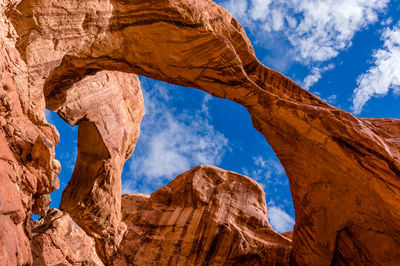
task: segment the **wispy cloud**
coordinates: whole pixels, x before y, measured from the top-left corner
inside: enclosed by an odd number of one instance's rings
[[[329,65],[319,68],[321,67],[313,67],[310,74],[304,78],[304,79],[301,85],[302,85],[304,89],[309,90],[313,85],[319,81],[322,76],[322,72],[323,73],[334,68],[334,64],[329,64]]]
[[[278,159],[272,158],[269,155],[266,159],[265,156],[258,155],[253,157],[253,165],[247,168],[242,169],[243,174],[252,178],[258,182],[262,186],[266,193],[268,198],[268,194],[269,184],[274,186],[278,185],[287,186],[288,184],[288,180],[282,165],[281,164]]]
[[[279,0],[275,1],[267,0],[229,0],[222,3],[225,7],[247,27],[252,31],[262,34],[266,32],[279,31],[285,35],[290,42],[297,53],[297,60],[305,63],[325,61],[337,56],[338,52],[350,46],[355,33],[378,20],[378,13],[383,11],[390,0],[356,0],[352,1],[344,0]]]
[[[337,99],[337,95],[335,94],[333,94],[325,98],[323,99],[330,104],[336,104]]]
[[[359,76],[357,82],[358,86],[354,91],[352,111],[356,114],[360,114],[364,106],[372,97],[383,96],[387,95],[391,89],[396,93],[400,93],[400,21],[397,25],[391,28],[386,28],[382,34],[382,39],[384,42],[383,47],[374,52],[373,56],[374,60],[374,65],[365,73]]]
[[[53,112],[47,109],[45,109],[45,115],[46,119],[49,123],[54,124],[53,118],[53,114],[54,116],[55,112]]]
[[[128,171],[125,175],[122,188],[124,193],[141,192],[146,193],[150,193],[178,175],[198,164],[205,164],[218,165],[221,161],[225,151],[228,147],[228,141],[223,134],[215,130],[210,120],[207,103],[211,100],[211,96],[207,95],[199,99],[198,106],[190,110],[186,110],[178,112],[174,107],[173,91],[170,89],[170,85],[156,85],[149,91],[145,83],[143,92],[146,111],[146,115],[141,126],[141,133],[138,145],[129,163]]]
[[[286,51],[292,56],[283,58],[287,60],[293,60],[311,68],[311,75],[303,82],[310,87],[321,78],[321,71],[315,71],[316,66],[321,69],[321,64],[334,58],[342,51],[350,47],[355,33],[378,21],[378,15],[385,10],[390,0],[356,0],[352,1],[344,0],[278,0],[274,1],[268,0],[227,0],[220,3],[229,10],[249,31],[253,35],[269,50],[273,50],[282,46],[287,46]],[[271,57],[267,57],[272,64],[276,61]],[[278,50],[279,58],[283,57]],[[278,34],[282,40],[277,38]]]
[[[287,232],[288,231],[292,231],[295,223],[294,219],[282,209],[278,207],[274,206],[270,207],[268,205],[268,219],[271,226],[279,233]]]

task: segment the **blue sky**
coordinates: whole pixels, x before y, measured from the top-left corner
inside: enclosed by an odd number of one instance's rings
[[[260,61],[266,65],[279,71],[331,104],[362,117],[377,117],[400,118],[399,106],[400,84],[400,0],[235,0],[215,1],[229,10],[245,28]],[[145,103],[146,115],[141,126],[141,135],[134,153],[125,165],[122,180],[122,193],[151,193],[185,171],[199,164],[210,164],[252,177],[262,185],[266,194],[270,223],[279,232],[291,230],[294,224],[294,213],[287,178],[279,161],[263,136],[253,128],[247,111],[241,106],[230,101],[216,98],[194,89],[175,86],[141,77]],[[60,176],[61,190],[52,193],[52,207],[58,207],[62,193],[72,173],[76,155],[77,127],[71,127],[60,119],[55,113],[47,112],[48,120],[59,129],[61,140],[56,149],[56,157],[61,161],[62,169]]]

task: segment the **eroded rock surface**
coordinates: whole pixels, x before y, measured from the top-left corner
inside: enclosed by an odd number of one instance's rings
[[[69,215],[56,209],[50,209],[49,213],[43,218],[35,222],[32,229],[32,235],[31,244],[33,259],[33,265],[104,265],[96,253],[95,245],[95,241],[90,237],[73,221]]]
[[[1,91],[0,131],[1,177],[11,190],[0,199],[6,203],[11,195],[17,195],[17,202],[5,204],[11,211],[0,210],[3,223],[22,233],[29,230],[27,222],[35,204],[37,212],[46,212],[47,196],[54,189],[56,168],[52,170],[52,151],[58,137],[55,129],[44,121],[44,108],[46,101],[74,88],[74,84],[85,77],[105,69],[139,74],[175,84],[201,89],[213,95],[235,101],[248,109],[256,129],[264,135],[281,161],[289,178],[296,216],[296,223],[293,234],[293,262],[301,265],[366,264],[399,265],[400,261],[400,208],[399,121],[388,119],[361,119],[329,105],[301,88],[284,76],[264,66],[258,61],[242,27],[225,10],[209,0],[189,0],[129,1],[109,0],[89,1],[67,0],[2,0],[0,21]],[[31,259],[25,236],[16,241],[3,233],[0,240],[12,247],[1,254],[5,260],[18,264],[30,263]],[[39,137],[49,150],[43,154],[43,159],[32,160],[32,148]],[[85,206],[101,206],[97,197],[88,197],[94,201]],[[105,216],[97,211],[91,219],[95,220]],[[87,132],[95,132],[93,123],[86,126]],[[85,189],[91,190],[90,185],[84,185]],[[77,182],[72,187],[80,189]],[[87,233],[99,231],[95,228]]]
[[[123,195],[122,202],[123,221],[128,225],[128,231],[121,244],[117,257],[114,261],[114,265],[268,265],[288,265],[290,261],[291,247],[291,241],[283,237],[274,231],[268,223],[265,195],[260,185],[248,177],[211,166],[199,166],[180,175],[168,185],[161,188],[155,192],[149,197],[142,194]]]
[[[125,224],[121,223],[121,175],[124,163],[132,153],[139,137],[140,123],[144,114],[143,99],[138,76],[119,72],[102,71],[93,76],[89,76],[77,83],[71,89],[59,93],[47,98],[47,104],[48,108],[55,111],[66,121],[72,125],[79,125],[78,138],[78,156],[72,178],[63,192],[60,208],[70,214],[73,219],[91,236],[95,238],[98,252],[105,262],[109,261],[119,244],[126,229]]]
[[[293,236],[293,231],[287,231],[289,232],[285,232],[281,234],[283,236],[287,238],[292,240]]]
[[[32,263],[32,257],[29,243],[30,219],[32,213],[45,214],[48,208],[50,193],[58,188],[58,169],[54,168],[57,163],[54,159],[54,147],[58,141],[58,134],[54,127],[46,122],[44,118],[44,98],[42,92],[43,105],[33,92],[33,88],[29,81],[28,68],[15,46],[17,35],[12,25],[4,12],[10,9],[17,1],[4,1],[0,2],[0,265],[28,265]]]

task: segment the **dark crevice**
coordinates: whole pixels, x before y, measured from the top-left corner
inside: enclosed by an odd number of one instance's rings
[[[360,265],[375,265],[373,257],[362,244],[362,243],[357,240],[356,235],[352,233],[351,229],[352,225],[348,226],[337,232],[335,244],[335,249],[332,261],[330,266],[336,266],[355,265],[354,262],[356,262]]]

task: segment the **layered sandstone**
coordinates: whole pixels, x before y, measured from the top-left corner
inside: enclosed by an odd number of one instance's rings
[[[103,264],[96,252],[94,240],[90,237],[71,219],[69,215],[62,212],[56,209],[51,209],[45,217],[35,222],[32,229],[31,245],[33,258],[33,265],[103,265]]]
[[[58,164],[54,159],[54,147],[58,139],[57,131],[43,119],[45,103],[51,106],[51,99],[74,90],[77,82],[102,70],[113,70],[143,75],[175,84],[201,89],[213,95],[232,100],[246,107],[252,118],[254,126],[265,136],[281,161],[289,178],[297,222],[293,234],[293,262],[301,265],[358,264],[372,264],[395,265],[400,263],[400,208],[399,121],[388,119],[361,119],[329,105],[301,88],[284,76],[264,66],[259,62],[243,29],[237,21],[223,9],[210,0],[189,0],[129,1],[109,0],[89,1],[67,0],[1,0],[0,5],[0,83],[0,159],[2,186],[6,192],[1,194],[0,219],[0,242],[7,248],[1,250],[0,260],[19,265],[28,264],[32,261],[28,244],[29,218],[32,212],[45,213],[49,201],[48,194],[57,187]],[[118,217],[120,211],[102,207],[101,199],[90,195],[85,206],[96,206],[92,217],[84,222],[95,226],[86,228],[88,234],[100,234],[96,239],[108,239],[108,232],[115,232],[115,225],[108,222],[102,227],[101,222],[104,217]],[[119,179],[118,170],[109,175],[117,185],[106,186],[109,202],[116,199],[114,203],[105,206],[118,206],[118,189]],[[100,191],[105,183],[81,184],[85,182],[71,181],[70,191]],[[93,121],[86,129],[82,129],[81,140],[94,132],[99,143],[106,142],[99,128],[105,126]],[[117,237],[99,253],[106,261],[118,243]],[[63,202],[71,202],[68,208],[73,213],[80,201],[67,193]],[[106,155],[107,146],[102,151],[104,160],[113,161],[113,155]],[[102,180],[89,171],[90,180]]]
[[[54,147],[58,141],[58,134],[54,127],[46,123],[44,119],[44,102],[38,101],[29,81],[28,68],[15,46],[18,36],[5,13],[16,1],[0,1],[0,263],[7,265],[28,265],[32,263],[32,257],[29,242],[30,220],[32,213],[45,214],[48,208],[51,192],[58,188],[58,180],[59,164],[54,158]]]
[[[128,232],[121,243],[114,265],[290,265],[291,241],[275,232],[268,223],[265,195],[260,185],[248,177],[210,166],[199,166],[180,175],[168,185],[161,188],[155,192],[149,197],[142,194],[122,195],[122,204],[123,220],[128,226]]]
[[[71,125],[79,125],[78,136],[78,154],[75,168],[70,181],[63,192],[60,208],[67,213],[91,236],[95,239],[98,252],[105,262],[109,261],[121,241],[126,228],[125,224],[121,223],[121,183],[120,179],[124,163],[130,157],[138,140],[141,120],[144,114],[143,99],[138,76],[119,72],[102,71],[93,76],[89,76],[76,83],[67,91],[63,91],[46,98],[48,108],[55,111],[67,122]]]

